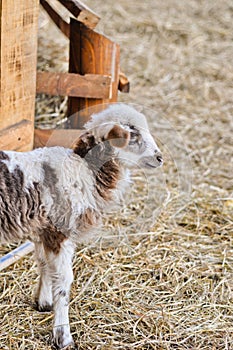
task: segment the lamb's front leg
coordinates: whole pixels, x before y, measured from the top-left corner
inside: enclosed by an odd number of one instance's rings
[[[73,344],[73,340],[70,332],[69,317],[68,313],[69,311],[69,298],[70,288],[73,281],[72,263],[72,259],[74,251],[74,246],[68,239],[61,244],[60,250],[58,254],[50,254],[49,261],[52,280],[53,305],[54,313],[53,339],[56,346],[61,349]]]
[[[39,273],[40,274],[39,281],[35,295],[35,299],[36,305],[37,310],[41,312],[51,311],[53,308],[52,284],[52,280],[51,278],[50,271],[48,263],[43,244],[40,242],[35,242],[35,258],[37,262]]]

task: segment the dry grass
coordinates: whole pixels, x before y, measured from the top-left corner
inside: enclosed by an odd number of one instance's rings
[[[132,194],[120,213],[116,212],[105,218],[104,235],[90,246],[80,246],[74,262],[75,281],[72,289],[70,315],[72,332],[80,349],[125,349],[192,349],[211,350],[232,349],[233,337],[233,181],[232,173],[233,141],[233,109],[232,105],[233,81],[233,8],[230,0],[218,1],[157,1],[149,0],[145,3],[138,1],[113,1],[88,0],[88,5],[99,13],[103,19],[98,29],[121,43],[121,65],[131,81],[131,94],[120,96],[120,100],[137,103],[144,106],[153,131],[160,141],[166,160],[165,166],[153,176],[140,171],[134,173],[135,183]],[[37,277],[35,265],[30,255],[1,273],[1,326],[0,349],[50,349],[51,314],[40,315],[32,309],[31,296]],[[42,30],[40,36],[39,65],[48,69],[66,69],[65,39],[59,39],[54,29],[49,34]],[[38,123],[47,126],[61,121],[65,107],[57,99],[49,99],[40,95],[37,105]],[[10,247],[1,248],[4,254]],[[155,209],[160,206],[159,216]]]

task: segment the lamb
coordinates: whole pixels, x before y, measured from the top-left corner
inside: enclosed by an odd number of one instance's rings
[[[160,151],[149,131],[145,116],[126,104],[114,104],[102,112],[92,115],[91,119],[85,126],[85,130],[75,143],[73,149],[68,149],[61,147],[42,148],[23,153],[8,151],[0,151],[0,239],[4,242],[12,242],[28,238],[35,243],[35,256],[38,266],[40,277],[35,299],[38,311],[54,311],[53,340],[56,347],[62,349],[73,344],[68,317],[69,293],[73,279],[72,266],[72,259],[77,243],[81,241],[101,222],[101,213],[109,207],[110,203],[115,203],[120,199],[127,187],[129,178],[129,169],[136,164],[146,168],[155,168],[162,165],[163,161]]]

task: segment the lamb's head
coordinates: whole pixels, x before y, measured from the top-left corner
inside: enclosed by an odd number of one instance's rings
[[[162,165],[163,161],[161,153],[152,136],[149,131],[145,116],[126,104],[114,104],[109,106],[106,110],[100,112],[92,115],[91,120],[85,124],[85,129],[87,130],[86,137],[92,137],[92,144],[89,149],[92,149],[95,145],[106,144],[110,146],[113,151],[113,155],[122,163],[130,167],[136,165],[148,168],[155,168]]]

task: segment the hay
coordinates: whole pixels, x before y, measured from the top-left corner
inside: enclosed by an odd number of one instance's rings
[[[159,139],[167,161],[162,172],[157,171],[155,175],[145,174],[141,171],[133,173],[136,181],[132,194],[121,209],[106,217],[103,236],[88,246],[80,246],[74,261],[75,282],[72,288],[70,316],[71,328],[79,349],[202,349],[231,349],[233,341],[233,219],[232,135],[233,39],[232,5],[230,1],[159,1],[148,0],[146,4],[138,1],[110,1],[90,0],[86,3],[103,17],[98,29],[120,43],[122,68],[131,80],[131,94],[119,96],[121,101],[134,102],[144,106],[154,133]],[[31,298],[37,279],[36,268],[30,256],[1,273],[0,315],[2,319],[0,341],[1,349],[50,349],[51,314],[40,314],[32,310]],[[49,24],[51,39],[47,31],[40,31],[39,66],[48,69],[65,69],[67,58],[64,48],[67,44],[65,38],[58,36],[56,30]],[[39,96],[37,106],[37,121],[45,127],[56,126],[64,117],[65,106],[56,98]],[[2,255],[13,246],[1,247]]]

